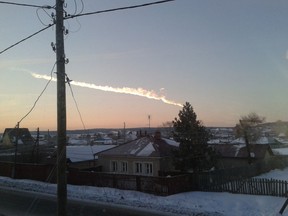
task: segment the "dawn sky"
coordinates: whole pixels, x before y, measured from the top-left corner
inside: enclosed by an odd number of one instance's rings
[[[85,128],[122,128],[125,121],[127,127],[148,127],[148,115],[152,116],[150,122],[152,127],[161,126],[164,122],[171,121],[177,116],[182,104],[189,102],[193,107],[199,119],[207,126],[234,126],[240,117],[254,111],[265,118],[268,122],[280,120],[287,121],[288,101],[287,97],[288,89],[288,2],[284,0],[218,0],[176,0],[172,2],[157,5],[75,18],[65,22],[65,26],[70,32],[65,37],[65,53],[70,62],[66,66],[66,73],[75,85],[71,85]],[[0,54],[0,134],[7,127],[14,127],[29,111],[45,86],[55,62],[56,57],[51,46],[51,42],[55,43],[55,26]],[[0,52],[11,45],[43,28],[52,22],[50,15],[56,11],[0,4],[0,31],[1,35]],[[56,82],[51,82],[30,114],[19,125],[34,130],[38,127],[42,130],[55,130],[57,124],[56,109]],[[152,2],[148,0],[83,0],[84,8],[83,13]],[[84,129],[68,85],[67,86],[67,129]],[[70,14],[79,13],[83,9],[81,0],[66,0],[67,6],[66,11]],[[54,6],[55,1],[26,0],[17,2],[30,4]]]

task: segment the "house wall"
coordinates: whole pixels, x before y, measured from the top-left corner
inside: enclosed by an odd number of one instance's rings
[[[2,139],[2,144],[5,146],[13,146],[13,142],[12,144],[9,137],[7,134],[5,134]]]
[[[164,172],[176,171],[175,170],[175,166],[174,168],[173,162],[171,158],[172,157],[163,157],[162,159],[161,157],[159,171]]]
[[[122,174],[141,175],[154,176],[158,176],[158,174],[161,168],[160,162],[160,158],[154,157],[156,158],[148,157],[129,157],[111,156],[107,157],[99,154],[98,159],[98,164],[102,167],[102,171],[105,172],[109,172]],[[137,173],[136,170],[136,163],[140,163],[142,167],[142,173]],[[146,172],[147,168],[144,166],[147,164],[152,164],[152,169],[150,174]],[[122,162],[128,163],[127,164],[127,171],[123,171],[121,165],[122,167]],[[113,162],[117,163],[117,171],[113,171]]]
[[[236,158],[219,158],[217,166],[218,168],[223,169],[228,168],[243,167],[248,165],[248,158],[238,158],[234,157]],[[270,163],[273,158],[274,157],[270,155],[268,151],[265,154],[264,158],[260,159],[253,159],[252,157],[252,163],[260,162],[264,164],[262,165],[268,164]]]
[[[223,169],[227,168],[231,168],[247,166],[248,164],[248,159],[244,158],[246,159],[240,158],[220,158],[217,162],[217,168]]]

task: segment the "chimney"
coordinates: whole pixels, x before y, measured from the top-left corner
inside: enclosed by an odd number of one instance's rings
[[[161,139],[161,132],[160,131],[156,131],[154,135],[154,139],[157,140]]]

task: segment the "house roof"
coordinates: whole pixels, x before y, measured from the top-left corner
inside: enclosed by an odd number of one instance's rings
[[[14,143],[18,138],[18,144],[34,144],[33,139],[28,129],[29,128],[6,128],[3,135],[3,140],[5,139],[6,141],[6,137],[11,141],[9,142]]]
[[[213,145],[213,147],[222,157],[231,158],[246,158],[248,157],[248,153],[246,145],[240,144],[235,145],[227,144],[216,144],[218,145]],[[271,155],[273,155],[273,153],[270,146],[267,144],[252,144],[251,143],[250,148],[251,157],[256,159],[260,159],[264,158],[267,152]]]
[[[275,144],[276,142],[276,141],[273,137],[269,137],[264,136],[260,137],[257,141],[253,142],[253,144]],[[231,144],[245,144],[245,141],[243,137],[241,137],[236,139],[232,141],[231,140]]]
[[[125,144],[120,145],[102,152],[96,153],[95,155],[119,156],[141,157],[161,157],[170,156],[171,154],[171,150],[176,148],[178,148],[170,144],[163,139],[159,138],[146,137],[142,137],[142,138],[135,140]]]

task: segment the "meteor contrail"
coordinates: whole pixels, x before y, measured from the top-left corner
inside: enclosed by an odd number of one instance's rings
[[[145,97],[149,99],[159,100],[167,104],[183,107],[183,105],[179,103],[166,99],[166,97],[165,96],[161,96],[154,92],[155,91],[151,91],[141,88],[133,88],[127,87],[117,88],[109,86],[101,86],[93,84],[83,82],[71,81],[70,84],[73,85],[81,87],[99,90],[103,91],[119,93],[126,94],[137,95],[135,96]],[[34,73],[30,74],[35,78],[49,80],[51,79],[51,77],[46,75],[42,75]],[[52,77],[52,81],[57,81],[57,79]]]

